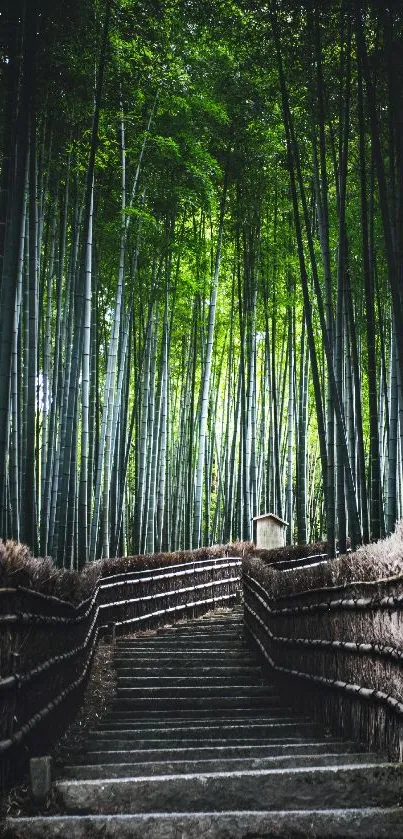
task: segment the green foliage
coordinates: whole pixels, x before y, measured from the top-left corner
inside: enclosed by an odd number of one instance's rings
[[[227,513],[233,532],[241,536],[247,491],[256,492],[257,511],[284,501],[289,460],[295,493],[301,479],[296,462],[304,430],[307,514],[312,536],[326,531],[311,356],[316,354],[325,413],[330,372],[319,308],[320,294],[336,307],[340,288],[340,170],[346,100],[346,31],[352,26],[346,205],[346,274],[353,312],[343,313],[344,344],[342,398],[353,426],[357,421],[357,393],[362,399],[363,465],[349,440],[351,463],[369,486],[368,461],[372,450],[369,403],[370,382],[364,297],[356,39],[350,4],[329,0],[325,4],[249,3],[243,0],[121,0],[113,2],[96,144],[94,182],[94,233],[91,245],[91,391],[94,431],[94,459],[100,444],[103,405],[111,398],[118,430],[108,498],[116,516],[120,500],[124,498],[125,525],[131,547],[139,505],[149,503],[139,486],[142,434],[146,437],[146,462],[151,461],[155,439],[160,443],[163,409],[155,403],[167,377],[167,450],[165,463],[169,488],[169,516],[180,507],[175,545],[185,544],[192,506],[211,291],[217,258],[219,222],[224,183],[227,189],[215,321],[204,498],[205,534],[223,534]],[[69,352],[80,352],[76,311],[82,305],[86,260],[86,178],[89,164],[94,104],[106,3],[102,0],[68,0],[64,3],[39,2],[35,98],[37,110],[38,228],[38,358],[41,366],[48,357],[48,378],[59,386],[55,439],[62,450],[63,402],[69,389]],[[395,119],[402,109],[397,43],[402,34],[402,16],[398,9],[365,5],[364,34],[373,76],[391,220],[398,225],[397,188],[401,153]],[[375,307],[377,399],[384,413],[378,422],[383,445],[383,489],[386,494],[391,362],[391,299],[382,214],[373,160],[374,145],[366,122],[364,165],[368,181],[371,265]],[[280,83],[279,49],[295,139],[291,169],[300,173],[296,202],[301,221],[301,241],[311,305],[313,346],[308,353],[305,419],[298,416],[307,338],[298,247]],[[123,273],[122,315],[116,353],[122,391],[107,383],[119,272]],[[33,249],[24,256],[18,363],[21,368],[29,355],[24,331],[29,320],[25,297]],[[290,311],[293,315],[294,427],[288,446],[289,346]],[[54,331],[58,317],[63,317],[62,369],[53,370],[56,336],[46,345],[47,317]],[[80,461],[81,383],[78,375],[71,463]],[[44,435],[37,452],[38,511],[51,443]],[[0,47],[3,122],[7,112],[7,55],[11,47],[5,35]],[[326,179],[330,278],[326,276],[321,199]],[[347,391],[354,325],[359,370],[353,398]],[[23,71],[17,66],[13,132],[18,126]],[[122,214],[122,123],[125,137],[125,208]],[[4,222],[7,189],[0,183],[0,222]],[[18,462],[23,459],[23,426],[18,426]],[[323,80],[324,114],[320,104],[318,53]],[[2,175],[7,171],[7,135],[4,131]],[[25,423],[24,376],[18,398]],[[272,9],[277,15],[278,42],[273,38]],[[155,498],[164,470],[157,462]],[[90,506],[93,510],[96,470],[93,466]],[[234,484],[228,486],[231,456],[234,460]],[[57,306],[58,281],[62,288],[62,315]],[[127,328],[131,343],[122,362]],[[38,441],[44,421],[38,408]],[[63,241],[64,200],[66,204],[66,237]],[[35,203],[28,199],[28,217]]]

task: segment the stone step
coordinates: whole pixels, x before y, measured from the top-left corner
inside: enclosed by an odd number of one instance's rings
[[[171,696],[176,695],[183,687],[183,692],[188,696],[190,691],[205,687],[208,693],[218,689],[222,693],[229,693],[233,690],[251,688],[266,688],[266,696],[273,692],[272,688],[265,683],[264,679],[260,675],[248,676],[239,675],[225,678],[218,676],[206,676],[202,677],[194,676],[118,676],[116,682],[117,696],[130,695],[122,692],[129,690],[138,691],[139,696],[144,690],[144,696],[148,696],[147,691],[169,691]]]
[[[176,636],[188,636],[193,637],[199,635],[205,635],[209,637],[222,635],[225,636],[229,634],[241,636],[246,629],[242,620],[238,620],[221,622],[210,621],[188,622],[184,624],[177,624],[164,628],[160,628],[143,635],[137,635],[133,636],[127,635],[116,637],[116,645],[121,646],[133,644],[141,640],[145,642],[163,637]]]
[[[203,709],[210,712],[214,709],[227,711],[231,709],[250,708],[264,709],[268,710],[276,705],[281,706],[281,699],[267,693],[263,695],[252,695],[248,694],[232,695],[196,696],[159,697],[155,696],[134,698],[129,696],[121,696],[114,699],[111,708],[118,710],[125,710],[135,714],[141,710],[146,712],[157,711],[164,713],[170,710],[196,710]]]
[[[210,648],[205,645],[197,648],[187,648],[181,651],[180,659],[186,651],[188,657],[196,656],[198,661],[204,658],[208,661],[210,656],[217,662],[221,661],[225,662],[229,659],[247,664],[256,659],[250,656],[246,651],[239,647],[218,648],[213,645]],[[116,661],[124,660],[137,657],[157,659],[167,657],[178,657],[178,647],[172,644],[168,645],[162,645],[152,648],[140,644],[132,649],[120,650],[116,650]]]
[[[179,646],[167,648],[161,647],[146,651],[143,647],[132,651],[120,652],[114,656],[113,664],[118,667],[120,664],[138,666],[138,662],[147,661],[158,669],[160,665],[166,664],[170,666],[177,664],[181,666],[195,665],[200,666],[206,666],[210,663],[216,666],[234,666],[238,667],[259,666],[260,662],[245,653],[237,647],[230,647],[227,651],[214,649],[202,648],[183,648]]]
[[[282,711],[286,711],[286,707],[279,697],[272,697],[270,704],[266,708],[256,707],[252,708],[238,706],[233,708],[223,707],[206,708],[199,704],[197,708],[179,708],[177,702],[174,709],[162,710],[137,709],[134,716],[130,710],[116,708],[101,718],[107,722],[118,720],[133,723],[133,720],[138,721],[166,720],[167,722],[176,718],[179,713],[183,720],[200,719],[205,719],[207,722],[211,717],[218,718],[226,717],[230,714],[236,716],[244,714],[248,712],[250,719],[273,713],[276,708],[281,707]]]
[[[237,605],[232,607],[232,614],[218,616],[216,617],[213,615],[191,618],[187,621],[179,621],[171,625],[181,627],[186,625],[191,626],[216,626],[220,625],[227,626],[243,624],[244,620],[244,608],[242,604],[238,609]]]
[[[156,627],[152,630],[149,636],[149,630],[146,630],[147,636],[152,637],[167,633],[187,633],[212,631],[213,632],[222,632],[242,630],[244,626],[243,612],[234,616],[230,619],[225,618],[216,619],[214,618],[210,619],[190,618],[186,621],[180,621],[172,622],[164,626]],[[119,642],[131,641],[136,639],[137,635],[125,635],[118,638]]]
[[[119,763],[134,763],[140,759],[142,763],[170,761],[203,760],[222,759],[294,756],[312,754],[318,755],[325,754],[345,755],[356,752],[357,748],[356,744],[347,742],[307,741],[301,741],[296,738],[278,738],[262,743],[258,740],[244,740],[239,742],[222,740],[205,740],[202,745],[189,747],[182,741],[179,747],[175,740],[173,746],[165,743],[163,747],[153,748],[150,743],[141,749],[136,742],[136,748],[131,750],[126,746],[121,750],[103,750],[87,752],[82,756],[82,762],[94,764]]]
[[[217,604],[215,609],[203,615],[193,616],[189,614],[187,618],[179,615],[178,620],[174,621],[172,617],[168,621],[165,626],[170,629],[172,626],[183,627],[197,625],[224,623],[227,624],[232,622],[236,623],[242,620],[244,611],[242,604],[234,604],[226,611],[222,611],[219,605]]]
[[[274,745],[280,745],[286,743],[290,743],[303,745],[307,743],[307,738],[298,734],[287,736],[276,736],[274,733],[271,738],[266,738],[263,744],[260,737],[249,738],[247,737],[230,738],[226,737],[182,738],[180,741],[176,738],[170,738],[161,739],[157,737],[153,738],[141,739],[135,741],[135,746],[136,750],[146,751],[147,749],[156,750],[163,748],[172,749],[176,748],[180,742],[182,747],[190,749],[199,749],[206,746],[212,748],[219,746],[256,746],[260,747]],[[99,750],[110,751],[122,751],[127,749],[128,741],[117,738],[113,738],[99,743],[87,744],[87,753]]]
[[[178,627],[179,628],[183,628],[197,626],[211,625],[216,626],[221,624],[226,626],[234,624],[238,624],[243,622],[244,610],[243,605],[233,605],[227,614],[218,614],[218,606],[214,611],[209,614],[194,617],[189,614],[188,618],[184,619],[181,615],[177,621],[172,620],[165,625],[167,629]]]
[[[186,729],[190,727],[198,726],[206,730],[213,726],[231,726],[231,727],[269,724],[286,718],[295,721],[299,719],[303,722],[312,721],[307,717],[298,717],[292,713],[291,709],[283,708],[281,714],[265,714],[256,716],[252,718],[247,714],[240,716],[234,716],[222,717],[218,719],[214,714],[209,718],[196,717],[191,720],[183,719],[180,717],[172,717],[167,720],[163,718],[154,720],[151,722],[146,720],[138,721],[137,719],[119,720],[121,719],[105,721],[104,718],[98,723],[96,729],[92,729],[90,733],[109,731],[119,732],[133,729],[143,731],[151,727],[154,729],[163,729],[168,727],[171,729]]]
[[[156,628],[150,632],[146,630],[147,635],[143,637],[153,638],[170,635],[184,635],[207,634],[216,634],[241,633],[245,630],[244,621],[237,617],[236,620],[228,621],[209,621],[192,620],[182,623],[177,623],[164,627]],[[117,637],[117,643],[122,643],[134,641],[141,635],[129,636],[126,635]]]
[[[204,649],[208,651],[214,650],[218,652],[237,651],[245,654],[247,651],[247,646],[243,641],[241,636],[218,640],[212,637],[188,638],[170,636],[165,639],[161,638],[149,642],[149,647],[152,652],[168,649],[182,650],[186,652],[199,651]],[[140,643],[140,639],[130,647],[124,647],[116,649],[116,653],[134,653],[139,648],[144,648],[144,643]]]
[[[381,763],[382,757],[371,754],[353,753],[348,755],[325,753],[321,755],[313,754],[286,756],[247,758],[207,759],[201,760],[123,763],[89,764],[74,765],[64,769],[63,776],[68,778],[83,779],[100,779],[166,775],[177,774],[211,773],[281,768],[330,766],[366,763]]]
[[[157,671],[152,667],[128,667],[116,668],[116,672],[117,680],[124,679],[153,679],[159,681],[167,679],[182,679],[188,683],[195,679],[206,680],[215,680],[220,679],[223,681],[232,680],[227,683],[232,684],[235,677],[242,681],[246,679],[262,681],[269,685],[270,683],[259,668],[251,667],[248,671],[244,668],[233,668],[229,667],[225,669],[216,667],[204,667],[204,668],[180,666],[164,666]]]
[[[133,656],[113,662],[114,669],[118,675],[134,673],[147,673],[151,672],[155,675],[167,673],[181,675],[193,675],[210,673],[212,675],[228,675],[242,673],[255,673],[259,671],[266,676],[267,684],[273,682],[272,674],[263,668],[259,668],[255,662],[235,661],[231,658],[226,658],[221,661],[207,658],[200,659],[196,658],[190,659],[183,657],[176,659],[170,655],[155,659],[151,656],[146,658]]]
[[[231,627],[210,625],[212,626],[205,626],[197,625],[182,627],[178,626],[163,630],[158,631],[149,638],[153,640],[164,638],[185,638],[190,640],[194,639],[205,638],[209,640],[213,638],[216,640],[221,638],[225,639],[232,638],[242,638],[244,634],[244,626],[238,622]],[[122,637],[116,639],[117,646],[124,646],[130,644],[136,643],[136,640],[141,640],[141,635],[136,639],[129,639]]]
[[[360,836],[366,839],[401,839],[403,832],[403,814],[401,808],[387,808],[367,807],[342,809],[312,809],[288,811],[271,810],[267,811],[204,812],[174,813],[100,815],[31,817],[27,818],[6,819],[3,828],[4,839],[64,839],[144,839],[234,839],[264,838],[269,839],[286,839],[309,836],[313,839],[355,839]]]
[[[190,649],[193,645],[210,647],[215,646],[218,648],[223,647],[226,649],[231,646],[244,652],[250,649],[250,644],[247,636],[241,628],[239,631],[225,634],[215,634],[209,631],[201,633],[196,633],[191,636],[186,636],[181,633],[177,634],[172,633],[165,635],[157,635],[152,638],[144,638],[144,636],[139,636],[124,643],[119,643],[116,639],[115,648],[116,652],[130,652],[139,647],[152,646],[174,646],[179,643],[186,644]]]
[[[212,638],[216,639],[221,638],[225,639],[232,638],[243,639],[247,644],[247,632],[243,622],[237,621],[230,625],[200,624],[194,625],[186,628],[184,627],[174,626],[168,629],[160,630],[144,635],[140,634],[130,637],[122,635],[116,638],[116,646],[129,646],[141,642],[145,643],[167,639],[175,639],[186,638],[190,640],[197,638],[206,638],[209,643]]]
[[[183,656],[188,661],[194,654],[198,664],[204,659],[212,658],[211,663],[219,664],[223,663],[228,665],[228,656],[232,663],[243,664],[248,665],[252,663],[256,665],[261,663],[257,657],[249,654],[247,650],[243,649],[240,645],[234,645],[226,650],[218,649],[213,646],[209,649],[208,647],[182,649],[180,657],[178,654],[178,649],[175,645],[171,644],[169,648],[161,646],[152,650],[142,645],[132,649],[114,651],[114,661],[126,660],[129,658],[142,658],[147,659],[150,654],[153,659],[165,658],[169,655],[174,655],[180,661]]]
[[[208,666],[202,667],[192,664],[183,665],[180,663],[176,664],[165,664],[158,669],[158,675],[157,677],[155,667],[151,667],[148,658],[142,667],[137,660],[132,665],[114,666],[119,677],[135,677],[139,676],[143,678],[150,677],[158,678],[168,676],[187,677],[191,679],[198,675],[201,678],[222,676],[223,679],[232,678],[238,675],[252,678],[256,675],[264,679],[264,675],[261,667],[252,664],[248,666],[239,667],[230,665],[226,667],[215,664]]]
[[[321,732],[321,728],[310,721],[287,718],[280,718],[270,722],[253,725],[249,723],[242,725],[210,725],[207,733],[205,726],[188,725],[183,727],[175,726],[142,728],[138,729],[134,727],[117,731],[109,730],[90,732],[88,738],[89,748],[93,748],[94,743],[118,741],[122,743],[148,739],[153,740],[157,738],[170,740],[197,739],[203,740],[207,734],[209,738],[231,739],[260,738],[268,738],[294,735],[307,738],[315,737]]]
[[[230,698],[233,690],[237,697],[251,699],[260,697],[265,698],[269,697],[274,693],[275,687],[268,685],[237,685],[231,686],[231,691],[223,680],[217,685],[207,683],[203,685],[200,680],[196,685],[181,684],[177,686],[171,683],[169,686],[157,685],[147,687],[143,685],[135,686],[124,686],[118,683],[116,690],[116,700],[118,701],[122,698],[141,700],[146,698],[159,700],[165,698],[169,701],[174,698],[181,702],[186,701],[190,698],[204,698],[207,702],[215,698]]]
[[[186,672],[190,669],[210,668],[223,669],[246,669],[259,667],[259,663],[250,657],[233,654],[220,657],[212,655],[200,655],[196,654],[193,656],[177,655],[169,653],[155,655],[143,653],[139,654],[128,654],[123,657],[115,658],[113,662],[114,667],[118,670],[123,667],[152,667],[157,673],[163,670],[164,667],[169,667],[186,668]]]
[[[193,640],[187,641],[180,638],[168,638],[163,640],[149,641],[147,644],[147,649],[152,656],[157,652],[165,652],[170,651],[177,655],[179,650],[189,655],[201,652],[226,655],[228,652],[232,653],[244,652],[238,639],[234,639],[224,644],[224,642],[217,644],[213,638],[209,641],[205,639],[199,641]],[[119,655],[129,654],[134,656],[139,649],[145,651],[144,644],[139,643],[130,647],[120,647],[117,651]]]
[[[189,639],[198,638],[216,639],[223,638],[242,638],[244,633],[244,628],[242,624],[236,623],[233,627],[219,626],[212,625],[211,627],[206,626],[196,625],[188,627],[173,627],[169,629],[159,631],[151,637],[155,639],[162,638],[185,638]],[[129,642],[121,637],[117,642],[120,645]]]
[[[98,813],[167,812],[214,811],[218,807],[223,810],[309,809],[313,806],[322,808],[343,807],[395,806],[400,802],[403,777],[403,766],[396,764],[377,764],[369,763],[336,766],[284,769],[272,769],[147,777],[92,780],[62,780],[55,784],[56,794],[61,805],[66,813]]]
[[[170,654],[154,656],[138,655],[133,655],[123,658],[115,659],[113,663],[117,672],[121,672],[121,668],[141,668],[145,666],[153,669],[155,673],[163,672],[165,667],[174,668],[187,672],[204,669],[217,669],[221,672],[225,666],[227,673],[229,669],[239,670],[246,669],[251,666],[256,668],[257,664],[252,659],[238,658],[232,655],[221,658],[217,658],[213,656],[194,656],[188,657],[183,655],[177,656]]]

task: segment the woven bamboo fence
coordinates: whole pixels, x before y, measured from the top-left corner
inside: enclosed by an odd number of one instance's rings
[[[261,573],[255,573],[253,562],[245,560],[243,571],[245,624],[252,643],[259,648],[268,666],[275,674],[289,701],[299,708],[323,721],[334,733],[365,743],[369,749],[378,749],[388,754],[390,759],[402,761],[403,754],[403,577],[349,583],[344,585],[329,586],[273,596]]]

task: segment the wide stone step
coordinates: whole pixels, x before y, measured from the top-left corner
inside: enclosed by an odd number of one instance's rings
[[[122,709],[116,708],[103,717],[104,721],[116,720],[132,722],[134,721],[159,720],[164,719],[167,721],[177,718],[178,712],[183,720],[187,719],[189,720],[203,718],[207,720],[213,716],[216,718],[221,718],[226,717],[230,714],[237,715],[248,713],[251,719],[262,715],[273,713],[275,709],[281,707],[282,711],[286,711],[286,707],[279,697],[271,697],[270,704],[265,707],[234,707],[229,709],[228,707],[205,707],[201,704],[196,707],[187,708],[179,707],[177,702],[174,708],[162,710],[137,709],[134,716],[130,708]]]
[[[250,685],[250,687],[264,687],[272,693],[274,693],[274,687],[268,684],[261,673],[252,671],[248,674],[241,670],[234,673],[228,673],[227,675],[206,673],[202,675],[194,673],[161,673],[151,676],[142,674],[135,676],[129,675],[125,673],[117,673],[117,686],[120,687],[184,687],[214,687],[233,688],[239,685],[243,687]]]
[[[218,648],[213,645],[210,648],[205,645],[200,647],[183,650],[181,650],[181,659],[187,651],[189,657],[195,656],[199,660],[211,656],[216,661],[222,660],[224,663],[228,657],[232,660],[245,662],[245,664],[249,663],[254,660],[242,648],[238,648],[231,647],[227,649],[223,648]],[[140,644],[132,649],[120,650],[116,650],[116,661],[124,659],[138,657],[148,658],[149,656],[157,659],[169,656],[178,657],[178,647],[172,644],[168,645],[161,645],[151,648]]]
[[[237,697],[250,699],[261,697],[265,698],[273,695],[275,688],[269,685],[236,685],[232,686],[230,691],[227,683],[222,681],[217,685],[207,683],[203,685],[202,683],[190,685],[183,683],[177,686],[173,682],[168,686],[161,685],[147,686],[143,685],[133,686],[124,686],[118,683],[116,691],[116,696],[118,700],[121,698],[140,699],[144,698],[157,699],[166,698],[169,700],[173,698],[177,698],[181,701],[186,701],[190,698],[198,698],[203,697],[208,701],[213,698],[217,697],[224,698],[230,698],[233,691]]]
[[[115,659],[114,666],[119,673],[122,668],[141,668],[145,666],[153,669],[155,673],[163,672],[165,667],[176,668],[179,676],[180,670],[187,672],[204,669],[211,669],[211,673],[217,668],[221,673],[225,667],[225,673],[230,669],[237,670],[249,668],[250,665],[256,668],[256,663],[249,659],[237,658],[233,655],[225,656],[218,658],[214,656],[205,655],[201,656],[196,655],[189,657],[183,655],[178,657],[170,653],[160,656],[131,655],[124,658]]]
[[[115,658],[113,665],[118,670],[123,667],[128,668],[138,668],[142,667],[153,668],[154,672],[162,672],[165,667],[182,669],[186,667],[186,671],[204,668],[211,669],[215,668],[220,670],[226,672],[230,669],[235,670],[244,669],[249,670],[249,668],[256,669],[257,663],[252,659],[234,654],[218,657],[214,655],[200,655],[196,654],[190,657],[183,655],[179,656],[171,654],[147,655],[143,652],[141,655],[133,654],[125,657]]]
[[[212,696],[193,695],[168,697],[164,696],[155,696],[134,698],[130,696],[120,696],[114,699],[112,707],[117,710],[128,710],[135,714],[141,710],[149,713],[151,710],[162,712],[170,710],[194,710],[203,708],[210,711],[214,709],[227,711],[231,708],[244,710],[248,708],[269,709],[277,703],[278,707],[281,703],[280,698],[268,694],[256,695],[242,694],[226,695],[219,694]]]
[[[307,738],[317,736],[321,732],[321,728],[313,723],[304,719],[295,721],[291,718],[279,718],[270,722],[253,725],[249,723],[241,725],[210,725],[206,733],[206,726],[160,727],[153,727],[136,729],[135,727],[117,731],[110,730],[96,731],[88,735],[88,743],[91,749],[95,743],[118,741],[125,742],[159,738],[173,740],[204,738],[210,737],[234,739],[257,738],[265,738],[295,735]]]
[[[179,656],[178,649],[174,647],[148,650],[142,646],[132,650],[128,650],[116,651],[114,657],[114,663],[118,663],[121,661],[133,660],[134,664],[138,659],[147,660],[150,656],[153,661],[162,661],[170,656],[181,665],[183,659],[188,663],[194,661],[199,665],[205,660],[217,665],[222,664],[228,666],[229,663],[240,666],[253,664],[256,665],[260,663],[256,658],[247,654],[242,648],[234,647],[226,651],[215,649],[201,648],[189,650],[182,650]]]
[[[239,684],[247,683],[256,684],[270,684],[264,679],[264,675],[257,668],[246,671],[242,668],[234,669],[228,668],[224,674],[221,669],[204,668],[202,671],[198,668],[191,669],[171,667],[158,671],[158,675],[153,668],[145,669],[136,668],[124,668],[116,670],[118,684],[124,680],[139,680],[139,684],[146,684],[146,680],[149,680],[149,684],[166,684],[169,680],[181,684],[186,684],[191,685],[198,682],[211,683],[211,684],[224,683],[233,686],[237,678]]]
[[[153,776],[175,774],[213,773],[262,769],[324,766],[368,763],[368,759],[375,763],[381,763],[381,757],[359,753],[341,754],[323,753],[322,755],[314,754],[267,757],[197,759],[184,761],[136,762],[82,764],[65,768],[63,775],[68,778],[83,779],[97,779],[120,778],[149,775]]]
[[[136,750],[159,749],[163,747],[171,749],[176,748],[179,742],[184,747],[190,749],[198,749],[204,746],[208,746],[212,747],[233,745],[238,746],[249,745],[262,747],[262,742],[260,737],[251,738],[246,737],[230,738],[227,737],[181,738],[180,742],[177,738],[160,738],[156,737],[152,739],[136,740],[135,745]],[[87,750],[89,753],[98,749],[107,750],[124,750],[127,746],[127,740],[120,740],[117,738],[87,745]],[[270,738],[266,738],[263,745],[267,746],[286,742],[303,744],[306,743],[306,737],[296,735],[287,737],[274,735]]]
[[[231,688],[250,686],[251,687],[265,686],[266,690],[273,692],[273,687],[267,684],[262,675],[258,673],[248,674],[240,673],[226,676],[220,675],[215,676],[208,674],[202,676],[190,675],[171,675],[161,674],[157,676],[130,676],[118,674],[117,683],[118,688],[152,688],[157,687],[161,688],[168,687],[179,688],[182,686],[187,688],[204,686],[210,688],[214,687]]]
[[[244,631],[243,625],[237,622],[232,626],[223,625],[219,626],[212,625],[210,626],[204,626],[199,624],[185,627],[178,626],[159,631],[152,638],[159,638],[178,637],[191,639],[201,637],[211,638],[243,637]],[[122,638],[118,640],[118,644],[128,643],[127,639]]]
[[[157,640],[162,638],[173,637],[187,637],[191,638],[200,636],[213,637],[222,637],[233,636],[244,637],[246,631],[243,622],[238,620],[231,623],[221,623],[216,625],[214,622],[206,623],[190,623],[181,625],[177,624],[166,628],[161,628],[145,635],[127,636],[119,636],[116,640],[116,644],[120,646],[135,643],[139,641]]]
[[[228,654],[231,654],[231,658],[238,658],[246,664],[253,664],[256,666],[261,664],[258,658],[249,654],[247,649],[237,641],[226,644],[219,645],[212,643],[210,646],[207,642],[199,643],[190,643],[186,645],[173,640],[168,643],[152,647],[149,651],[153,657],[159,654],[165,655],[167,651],[172,651],[176,656],[179,663],[182,656],[187,660],[191,658],[193,654],[198,656],[198,662],[204,651],[205,656],[212,655],[219,661],[223,661]],[[114,651],[115,657],[128,656],[138,657],[140,648],[144,650],[144,647]]]
[[[396,764],[369,764],[328,767],[253,770],[241,772],[230,772],[203,774],[170,775],[166,776],[93,780],[64,780],[56,783],[56,793],[66,813],[166,812],[199,810],[203,812],[234,809],[241,810],[291,809],[332,808],[336,802],[338,807],[396,806],[400,802],[402,793],[403,767]]]
[[[103,719],[89,733],[94,734],[98,732],[114,732],[135,730],[158,729],[186,729],[197,726],[202,727],[207,735],[211,726],[245,726],[270,724],[288,719],[296,720],[313,723],[308,717],[297,717],[292,713],[291,709],[283,708],[282,713],[258,715],[252,718],[247,714],[217,718],[214,714],[210,718],[196,717],[189,721],[180,717],[172,717],[167,720],[163,718],[154,720],[152,722],[128,718],[128,720],[115,720],[111,718],[108,722]]]
[[[301,839],[308,836],[314,839],[355,839],[359,836],[368,839],[401,839],[403,830],[403,817],[401,808],[386,808],[368,807],[329,810],[313,809],[288,811],[204,812],[114,815],[60,816],[7,819],[3,827],[3,839],[65,839],[99,839],[179,839],[252,839],[291,839]]]
[[[170,650],[176,651],[181,650],[191,653],[204,650],[207,652],[213,651],[217,653],[223,653],[229,651],[242,650],[242,646],[239,639],[235,638],[228,640],[217,641],[213,638],[189,639],[175,638],[170,637],[166,639],[158,639],[147,641],[147,648],[152,652]],[[144,649],[144,644],[138,642],[131,647],[122,647],[117,650],[118,654],[126,653],[135,654],[137,649]]]
[[[116,651],[120,653],[123,652],[133,652],[137,649],[146,647],[152,650],[171,648],[175,649],[182,648],[190,651],[194,649],[198,650],[204,648],[207,650],[214,649],[218,652],[236,649],[246,651],[248,646],[242,641],[241,637],[222,638],[221,641],[209,635],[200,637],[188,638],[181,636],[177,637],[173,636],[150,639],[145,642],[140,638],[131,645],[120,646]]]
[[[155,638],[164,637],[168,635],[224,634],[231,633],[236,633],[240,634],[244,632],[244,621],[237,616],[231,620],[223,620],[217,621],[213,619],[208,621],[198,619],[180,623],[175,623],[165,627],[161,627],[147,633],[143,638]],[[133,643],[143,636],[135,635],[126,635],[118,637],[116,643],[120,645],[127,643]]]
[[[278,738],[262,743],[256,740],[242,740],[241,744],[224,740],[219,741],[211,740],[204,741],[204,745],[189,747],[182,741],[179,747],[176,742],[172,745],[165,743],[161,747],[153,748],[149,745],[141,748],[135,743],[135,749],[125,748],[121,750],[103,750],[87,752],[82,756],[81,763],[101,764],[112,763],[134,763],[139,760],[143,763],[184,760],[201,760],[268,757],[293,756],[312,754],[318,755],[325,754],[345,755],[350,753],[357,753],[357,745],[352,743],[329,742],[297,740],[296,738]]]
[[[161,629],[157,631],[155,635],[149,636],[153,641],[157,638],[226,638],[231,637],[238,638],[242,638],[244,634],[244,627],[238,621],[231,626],[224,624],[217,625],[213,624],[209,626],[197,624],[182,626],[172,626],[167,629]],[[137,638],[117,638],[116,642],[117,646],[122,647],[141,641],[141,637],[137,636]]]
[[[167,626],[158,628],[156,631],[158,635],[165,634],[165,632],[180,632],[215,631],[231,631],[242,630],[244,626],[243,615],[243,611],[230,618],[215,619],[214,617],[210,618],[190,618],[186,621],[181,621],[173,622]],[[129,635],[119,640],[133,640]]]
[[[196,658],[189,659],[181,655],[177,661],[174,656],[155,659],[150,655],[147,660],[134,657],[114,662],[114,667],[117,677],[134,677],[138,675],[144,677],[149,675],[155,678],[166,676],[189,678],[221,677],[223,682],[235,676],[252,679],[258,677],[270,688],[275,684],[274,680],[263,670],[252,663],[247,664],[242,661],[234,662],[231,658],[221,661],[210,661],[208,656],[200,660]]]
[[[159,627],[157,631],[161,632],[166,630],[175,629],[181,630],[196,627],[211,626],[216,627],[221,625],[225,627],[239,625],[243,625],[243,606],[232,606],[228,614],[217,614],[217,609],[209,615],[192,617],[189,612],[187,619],[180,615],[176,621],[173,614],[168,622],[164,627]]]
[[[127,664],[116,666],[116,671],[119,677],[146,677],[163,678],[169,676],[191,678],[198,677],[202,678],[209,677],[213,678],[222,677],[223,679],[232,678],[237,675],[248,678],[253,678],[257,676],[264,678],[261,667],[252,665],[246,666],[227,666],[214,664],[212,665],[199,666],[191,662],[183,664],[164,663],[158,670],[158,676],[156,676],[156,670],[154,666],[150,666],[149,659],[145,659],[143,666],[137,659],[131,664]]]

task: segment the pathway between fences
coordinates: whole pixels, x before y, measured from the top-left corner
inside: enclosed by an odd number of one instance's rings
[[[188,580],[179,581],[175,596],[180,618],[189,617],[146,636],[129,637],[121,633],[127,620],[132,628],[144,624],[144,602],[139,615],[125,601],[101,595],[108,600],[108,614],[115,626],[114,663],[117,675],[117,690],[106,714],[82,744],[81,758],[65,768],[52,784],[58,811],[55,815],[10,819],[3,824],[2,836],[49,838],[130,837],[134,839],[239,839],[249,837],[399,837],[403,836],[402,797],[403,764],[389,762],[382,753],[365,751],[365,745],[332,736],[326,726],[295,711],[294,695],[281,692],[275,668],[268,666],[262,641],[258,637],[259,616],[246,586],[246,625],[243,607],[234,605],[240,584],[230,560],[222,561],[222,586],[193,581],[195,585],[205,586],[203,607],[200,588],[190,596]],[[163,610],[149,601],[150,622],[173,616],[173,587],[167,576]],[[294,693],[298,693],[298,680],[294,681]]]

